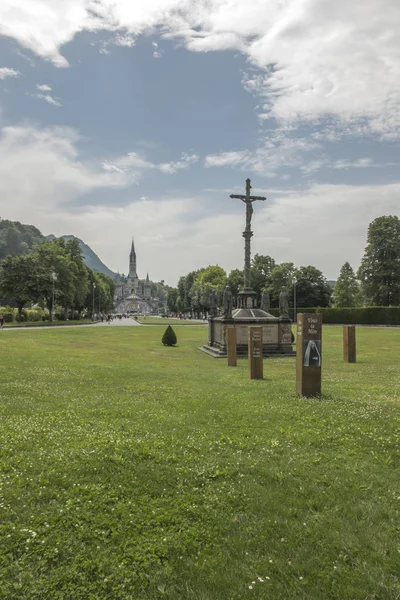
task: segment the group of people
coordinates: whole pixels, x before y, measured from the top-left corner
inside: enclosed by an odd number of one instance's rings
[[[103,323],[106,319],[106,322],[110,324],[114,319],[118,319],[120,320],[128,318],[131,316],[127,313],[110,313],[106,315],[102,313],[99,314],[94,314],[93,316],[93,320],[99,320]]]

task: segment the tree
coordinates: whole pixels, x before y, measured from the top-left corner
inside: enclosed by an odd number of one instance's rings
[[[257,292],[258,298],[259,300],[261,295],[262,289],[270,285],[270,281],[271,273],[276,265],[275,260],[271,257],[267,255],[263,255],[255,254],[252,260],[251,267],[251,286],[253,290]]]
[[[227,285],[228,285],[233,297],[234,305],[237,301],[238,293],[243,286],[244,282],[244,270],[234,269],[229,273],[227,280]]]
[[[282,263],[275,266],[271,271],[267,280],[267,286],[270,293],[271,306],[279,307],[279,295],[284,285],[286,287],[290,298],[291,296],[290,292],[292,279],[294,275],[294,264],[290,262],[288,263]]]
[[[37,257],[34,255],[24,255],[22,256],[8,256],[2,262],[0,276],[0,293],[5,298],[13,301],[16,305],[18,309],[18,319],[20,322],[22,315],[22,310],[26,304],[36,302],[40,296],[37,285]]]
[[[396,216],[383,216],[376,219],[368,226],[367,243],[358,273],[358,277],[362,283],[364,294],[369,304],[380,306],[391,306],[400,304],[400,219]]]
[[[168,309],[171,313],[175,313],[178,311],[177,310],[178,288],[171,288],[168,290],[167,301],[167,305]]]
[[[217,293],[218,304],[222,303],[223,290],[227,282],[227,278],[225,270],[221,267],[217,265],[211,265],[197,272],[194,278],[193,285],[191,289],[191,300],[197,303],[200,302],[200,306],[203,312],[206,312],[209,308],[209,297],[212,290],[215,289]]]
[[[38,269],[40,277],[40,291],[46,305],[50,312],[52,307],[53,293],[53,284],[52,273],[55,273],[57,277],[56,285],[54,287],[55,295],[55,301],[62,305],[65,311],[70,307],[74,305],[74,301],[78,274],[76,266],[63,238],[59,238],[41,245],[37,250],[38,264]]]
[[[347,261],[341,268],[340,273],[333,290],[332,298],[335,307],[357,307],[362,305],[362,295],[360,285],[357,280],[353,269]]]
[[[313,266],[307,266],[296,269],[294,274],[297,280],[296,287],[296,305],[299,307],[325,307],[329,306],[332,292],[332,288],[328,283],[322,272]],[[293,299],[293,284],[291,283],[290,288],[291,296]]]

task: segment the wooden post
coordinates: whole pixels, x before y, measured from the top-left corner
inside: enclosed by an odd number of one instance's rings
[[[227,329],[227,350],[228,366],[237,366],[237,347],[236,328],[233,326],[229,326]]]
[[[263,379],[263,367],[262,338],[263,333],[262,326],[249,326],[248,331],[248,346],[249,368],[249,377],[252,379]]]
[[[344,360],[345,362],[354,363],[356,362],[356,334],[354,325],[347,325],[343,327],[343,344]]]
[[[306,313],[297,315],[297,331],[296,354],[296,391],[298,395],[307,397],[321,394],[321,373],[322,351],[322,317],[321,313]]]

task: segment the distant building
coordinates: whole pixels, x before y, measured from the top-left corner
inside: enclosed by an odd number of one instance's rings
[[[137,272],[137,264],[135,248],[133,238],[129,258],[129,273],[125,282],[118,273],[115,278],[116,288],[114,302],[115,308],[117,312],[135,312],[148,314],[155,310],[156,302],[151,295],[151,286],[148,273],[144,283],[140,282]]]

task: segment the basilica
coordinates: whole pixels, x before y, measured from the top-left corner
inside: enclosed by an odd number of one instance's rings
[[[115,278],[115,286],[116,284],[114,303],[116,312],[123,313],[129,312],[149,314],[154,312],[156,303],[151,294],[151,286],[148,273],[144,283],[140,282],[137,273],[137,268],[136,255],[133,238],[129,259],[129,274],[125,281],[118,273]]]

